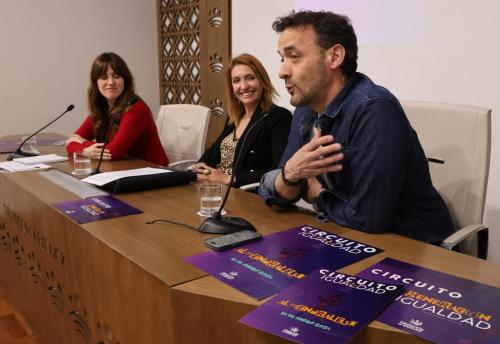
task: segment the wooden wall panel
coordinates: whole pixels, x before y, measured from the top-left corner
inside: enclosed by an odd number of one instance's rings
[[[210,145],[217,137],[223,129],[226,119],[226,110],[224,94],[224,77],[230,57],[230,0],[158,0],[158,30],[160,85],[160,104],[184,103],[199,104],[208,107],[212,110],[206,145]]]

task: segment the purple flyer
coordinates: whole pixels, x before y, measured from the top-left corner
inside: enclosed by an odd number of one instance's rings
[[[206,252],[185,258],[186,261],[201,269],[225,283],[259,300],[275,294],[302,279],[309,273],[323,266],[335,270],[383,251],[382,250],[308,225],[304,225],[266,236],[263,240],[224,252]]]
[[[377,319],[382,322],[436,343],[478,344],[495,343],[500,343],[500,289],[443,273],[392,259],[387,258],[356,275],[384,283],[401,283],[407,290],[395,300]]]
[[[15,140],[1,141],[0,139],[0,153],[9,153],[15,151],[21,143],[20,138],[19,140]],[[64,145],[64,139],[37,139],[37,142],[38,146],[57,146]]]
[[[61,211],[66,215],[81,224],[112,218],[142,213],[142,211],[127,204],[111,196],[102,196],[98,197],[93,197],[85,199],[69,201],[53,204],[53,206]]]
[[[64,139],[58,138],[60,139],[37,139],[38,146],[60,146],[64,145],[65,141],[65,139]]]
[[[242,318],[240,322],[247,325],[276,335],[298,343],[346,343],[353,337],[365,326],[388,304],[402,291],[402,287],[398,285],[381,283],[339,273],[325,268],[322,268],[311,273],[305,278],[277,295]]]
[[[20,142],[16,141],[0,141],[0,153],[7,153],[12,152],[18,148]]]

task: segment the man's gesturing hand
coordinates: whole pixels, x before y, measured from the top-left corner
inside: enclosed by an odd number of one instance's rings
[[[286,179],[292,182],[317,176],[324,173],[333,172],[342,170],[342,165],[338,163],[343,159],[343,155],[340,151],[342,146],[337,143],[333,143],[334,139],[332,135],[320,136],[320,132],[318,128],[313,128],[314,134],[310,142],[305,145],[294,154],[287,162],[284,168]]]

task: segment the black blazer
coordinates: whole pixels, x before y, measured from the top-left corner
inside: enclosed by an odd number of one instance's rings
[[[290,111],[282,107],[277,106],[273,104],[269,110],[267,118],[260,122],[253,128],[245,142],[245,147],[241,147],[249,128],[260,118],[264,115],[259,106],[252,116],[250,121],[237,144],[235,154],[235,161],[239,154],[242,154],[238,170],[235,171],[236,180],[234,186],[239,186],[261,181],[260,180],[263,174],[277,167],[286,146],[291,124],[292,116]],[[235,128],[234,124],[227,124],[218,138],[211,147],[207,149],[199,160],[214,168],[220,163],[221,156],[220,149],[220,145],[223,139],[232,132]]]

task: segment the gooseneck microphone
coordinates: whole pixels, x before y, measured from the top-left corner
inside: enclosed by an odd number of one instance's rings
[[[101,173],[100,168],[101,165],[103,160],[103,155],[105,148],[105,147],[108,142],[109,136],[113,127],[118,121],[120,117],[121,114],[122,113],[118,112],[114,114],[113,115],[107,131],[105,137],[102,148],[100,152],[99,160],[96,168],[92,173],[91,171],[90,175],[94,175],[100,173]],[[127,108],[128,107],[132,105],[137,102],[138,98],[135,94],[130,99],[127,104]]]
[[[97,166],[94,171],[91,172],[90,175],[94,175],[100,173],[101,173],[100,168],[101,164],[103,160],[103,155],[105,148],[106,144],[108,143],[108,139],[112,129],[117,120],[118,116],[118,113],[115,113],[112,117],[112,118],[107,131],[105,137],[100,153],[99,160]]]
[[[222,234],[227,234],[245,230],[257,231],[251,223],[244,219],[239,217],[222,217],[221,213],[227,200],[230,191],[233,185],[232,181],[229,185],[219,208],[211,217],[207,219],[199,226],[198,230],[203,233]],[[247,130],[245,135],[235,163],[233,165],[231,176],[233,178],[241,160],[242,154],[247,138],[256,125],[263,121],[269,114],[265,113]]]
[[[322,114],[314,121],[313,126],[314,128],[318,128],[320,130],[320,134],[321,136],[326,135],[332,130],[333,120],[325,114]],[[325,187],[329,190],[333,190],[334,188],[332,183],[327,173],[324,173],[317,176],[322,182],[323,180],[323,187]],[[314,135],[312,131],[311,133],[311,140],[313,136]]]
[[[33,153],[25,152],[22,151],[22,147],[27,141],[47,127],[56,121],[68,112],[73,110],[74,109],[74,105],[72,104],[67,107],[65,111],[53,120],[31,135],[24,140],[14,152],[8,155],[7,160],[11,161],[15,158],[34,156],[38,155],[37,153]]]

